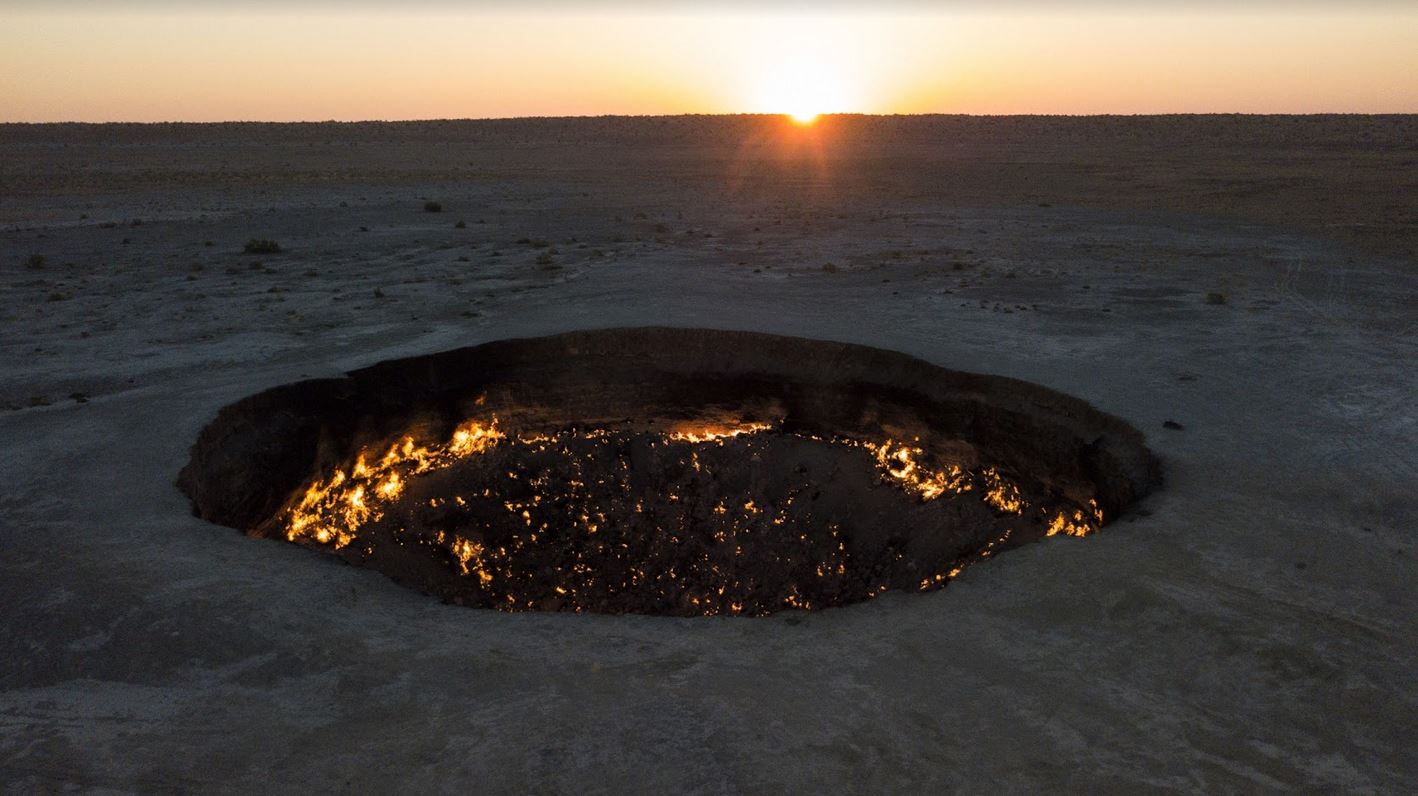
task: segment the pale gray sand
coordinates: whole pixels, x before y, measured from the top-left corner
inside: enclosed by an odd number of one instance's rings
[[[0,341],[0,782],[17,794],[73,786],[124,791],[277,789],[530,792],[927,792],[933,790],[1406,790],[1418,774],[1415,598],[1418,450],[1418,282],[1412,258],[1411,118],[1373,145],[1277,119],[1271,138],[1182,150],[1162,136],[1107,159],[1088,134],[1062,144],[1025,121],[1004,145],[939,133],[938,142],[801,157],[780,169],[709,121],[702,140],[597,139],[607,122],[529,124],[485,136],[399,128],[305,128],[268,142],[269,130],[89,132],[0,128]],[[1143,429],[1167,468],[1167,484],[1133,516],[1086,540],[1062,539],[1010,552],[933,594],[893,595],[843,609],[750,620],[507,614],[452,608],[295,546],[255,541],[193,519],[172,482],[197,432],[221,406],[265,387],[379,361],[506,337],[639,324],[740,328],[856,342],[902,351],[950,367],[1016,376],[1079,396]],[[1207,205],[1201,177],[1231,193],[1265,183],[1274,197]],[[242,256],[251,237],[278,239],[286,254]],[[1380,232],[1351,234],[1366,211]]]

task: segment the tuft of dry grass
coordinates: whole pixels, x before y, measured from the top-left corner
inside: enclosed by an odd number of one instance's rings
[[[280,253],[282,250],[279,244],[273,240],[265,239],[252,239],[247,241],[242,250],[248,254],[273,254]]]

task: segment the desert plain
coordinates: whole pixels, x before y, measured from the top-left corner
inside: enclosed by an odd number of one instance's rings
[[[769,115],[281,125],[0,125],[0,791],[201,792],[767,793],[1412,791],[1418,760],[1418,116],[826,117],[806,127]],[[708,618],[500,612],[445,605],[366,569],[196,519],[174,482],[199,431],[223,406],[271,386],[480,342],[574,330],[649,325],[749,330],[879,346],[950,368],[1016,377],[1076,396],[1140,428],[1165,469],[1164,486],[1092,537],[1047,539],[971,567],[947,587],[819,611]],[[249,240],[277,241],[279,253],[245,253]]]

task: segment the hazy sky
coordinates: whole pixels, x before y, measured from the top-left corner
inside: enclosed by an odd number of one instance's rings
[[[1320,3],[1076,3],[691,3],[608,3],[302,2],[0,2],[0,121],[323,120],[736,112],[1003,113],[1302,112],[1418,112],[1418,2]]]

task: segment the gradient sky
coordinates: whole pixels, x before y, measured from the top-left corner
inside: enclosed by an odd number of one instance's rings
[[[1129,3],[889,4],[612,3],[295,2],[0,2],[0,121],[337,120],[736,112],[995,113],[1320,112],[1418,112],[1418,2],[1320,3]]]

